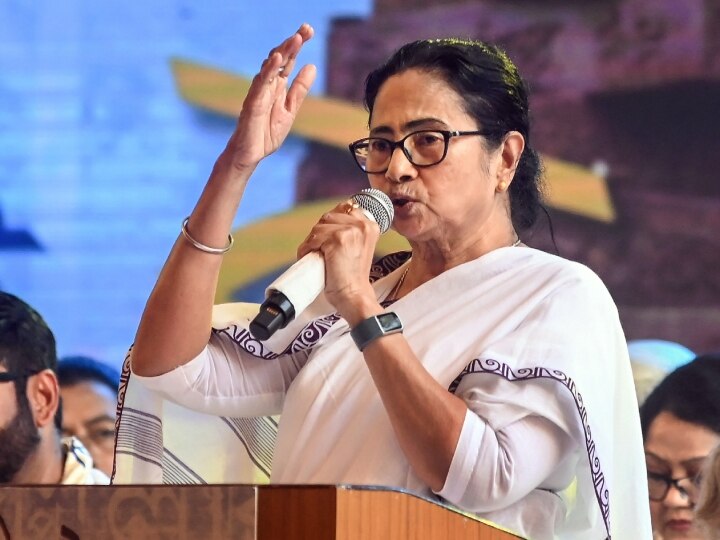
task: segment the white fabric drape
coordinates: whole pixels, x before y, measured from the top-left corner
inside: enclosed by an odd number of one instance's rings
[[[238,417],[202,413],[166,400],[158,393],[139,383],[136,376],[130,372],[130,354],[123,365],[119,395],[116,427],[117,431],[113,484],[178,484],[235,483],[261,484],[269,482],[272,455],[277,431],[277,417]],[[258,304],[239,303],[215,307],[214,316],[222,326],[229,315],[236,320],[250,320],[257,312]]]
[[[647,490],[638,415],[626,345],[614,304],[602,282],[587,267],[529,248],[502,248],[441,274],[391,305],[405,325],[405,336],[425,369],[443,386],[456,393],[488,428],[498,433],[525,419],[537,417],[563,433],[574,445],[547,479],[510,507],[479,513],[484,517],[521,533],[540,538],[650,538]],[[135,378],[153,394],[213,414],[276,414],[282,406],[283,414],[274,451],[272,481],[280,483],[343,483],[391,485],[434,496],[415,475],[401,451],[362,356],[348,335],[348,328],[321,296],[302,316],[263,345],[247,333],[247,319],[220,324],[204,354],[186,365],[160,377]],[[381,277],[373,285],[382,300],[400,276],[392,271],[407,258],[400,255],[384,259],[375,270]],[[466,481],[461,463],[471,463],[466,452],[478,451],[459,445],[443,494],[458,492],[456,483]],[[475,495],[464,491],[455,504],[483,508],[466,502]]]

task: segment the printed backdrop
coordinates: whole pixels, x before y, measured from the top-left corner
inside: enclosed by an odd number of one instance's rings
[[[245,0],[193,2],[150,0],[141,3],[73,1],[64,2],[4,0],[0,8],[0,287],[25,299],[42,313],[56,334],[60,354],[88,354],[118,366],[132,340],[145,301],[184,218],[189,213],[217,156],[232,130],[244,87],[270,49],[305,20],[315,25],[316,37],[304,49],[302,61],[318,64],[319,76],[296,132],[256,173],[235,224],[239,245],[226,259],[217,300],[260,301],[265,284],[292,261],[297,244],[321,210],[365,184],[343,147],[365,128],[359,102],[364,74],[401,43],[415,38],[454,35],[496,41],[506,48],[530,83],[535,122],[534,143],[543,154],[548,174],[550,212],[556,229],[554,245],[545,219],[523,240],[588,264],[605,280],[617,302],[629,338],[663,338],[681,342],[700,352],[720,348],[720,280],[716,277],[720,261],[720,186],[714,173],[720,165],[720,17],[712,2],[688,0],[640,0],[501,3],[480,1],[360,0],[273,1],[262,6]],[[384,238],[380,252],[404,246],[399,237]]]

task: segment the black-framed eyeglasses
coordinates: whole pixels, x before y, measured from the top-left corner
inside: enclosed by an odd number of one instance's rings
[[[7,372],[0,372],[0,383],[13,381],[28,378],[36,374],[42,370],[34,370],[36,371],[23,372],[19,373]]]
[[[649,499],[658,502],[663,501],[667,495],[671,485],[682,495],[691,502],[695,502],[699,494],[702,477],[700,473],[693,476],[678,478],[673,478],[655,473],[647,472]]]
[[[484,131],[419,130],[408,134],[397,142],[381,137],[369,137],[358,140],[350,144],[349,148],[358,166],[365,172],[370,174],[383,173],[387,171],[393,154],[396,148],[401,148],[407,159],[416,167],[427,167],[438,164],[446,157],[450,139],[457,136],[486,135]]]

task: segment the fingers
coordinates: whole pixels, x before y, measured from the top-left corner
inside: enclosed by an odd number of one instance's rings
[[[277,76],[284,62],[282,55],[276,51],[271,51],[267,59],[264,60],[261,66],[258,76],[263,83],[274,83]]]
[[[302,243],[298,247],[297,252],[297,259],[301,258],[308,253],[319,250],[321,244],[322,243],[318,241],[318,237],[317,233],[311,231],[311,232]]]
[[[259,71],[254,78],[246,100],[248,109],[253,108],[264,110],[267,106],[267,98],[272,101],[279,100],[276,105],[296,114],[299,108],[307,95],[316,75],[316,67],[308,64],[302,68],[287,92],[284,92],[288,78],[293,68],[298,54],[303,44],[313,37],[314,29],[308,24],[303,24],[298,30],[279,45],[271,50],[268,56],[262,63]]]
[[[285,102],[285,108],[292,113],[296,113],[299,109],[307,95],[311,86],[315,79],[316,75],[316,67],[310,64],[303,67],[296,77],[288,91]]]
[[[303,44],[313,37],[314,31],[308,23],[304,23],[293,35],[289,37],[278,46],[272,49],[267,60],[278,58],[277,62],[275,61],[268,62],[271,71],[268,81],[273,82],[275,77],[287,79],[294,67],[297,56]]]
[[[374,221],[367,219],[357,203],[350,199],[340,203],[331,210],[322,215],[307,237],[299,247],[298,252],[299,257],[310,251],[321,250],[324,243],[334,236],[344,234],[353,229],[363,237],[379,227]]]
[[[353,221],[352,218],[346,217],[359,207],[352,199],[339,204],[331,210],[322,215],[315,226],[313,227],[308,235],[298,248],[297,253],[298,259],[312,251],[321,251],[323,243],[331,237],[333,233],[338,232],[338,225],[345,226]]]
[[[320,223],[327,222],[338,222],[343,223],[348,221],[344,218],[339,217],[344,214],[346,215],[350,215],[359,208],[359,204],[351,199],[339,203],[331,210],[323,215],[320,219]],[[338,220],[334,219],[338,218]]]
[[[279,70],[279,76],[287,78],[294,68],[298,52],[304,43],[311,39],[314,34],[314,30],[309,24],[304,23],[293,36],[284,42],[282,46],[287,44],[287,48],[284,54],[284,62]],[[300,42],[297,41],[296,36],[300,36]]]

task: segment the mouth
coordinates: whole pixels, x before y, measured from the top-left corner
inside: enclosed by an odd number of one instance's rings
[[[413,200],[407,197],[403,196],[395,196],[390,198],[394,207],[398,208],[402,208],[408,204],[414,202]]]
[[[665,527],[676,532],[687,532],[692,528],[693,524],[691,520],[678,519],[674,519],[667,522]]]

